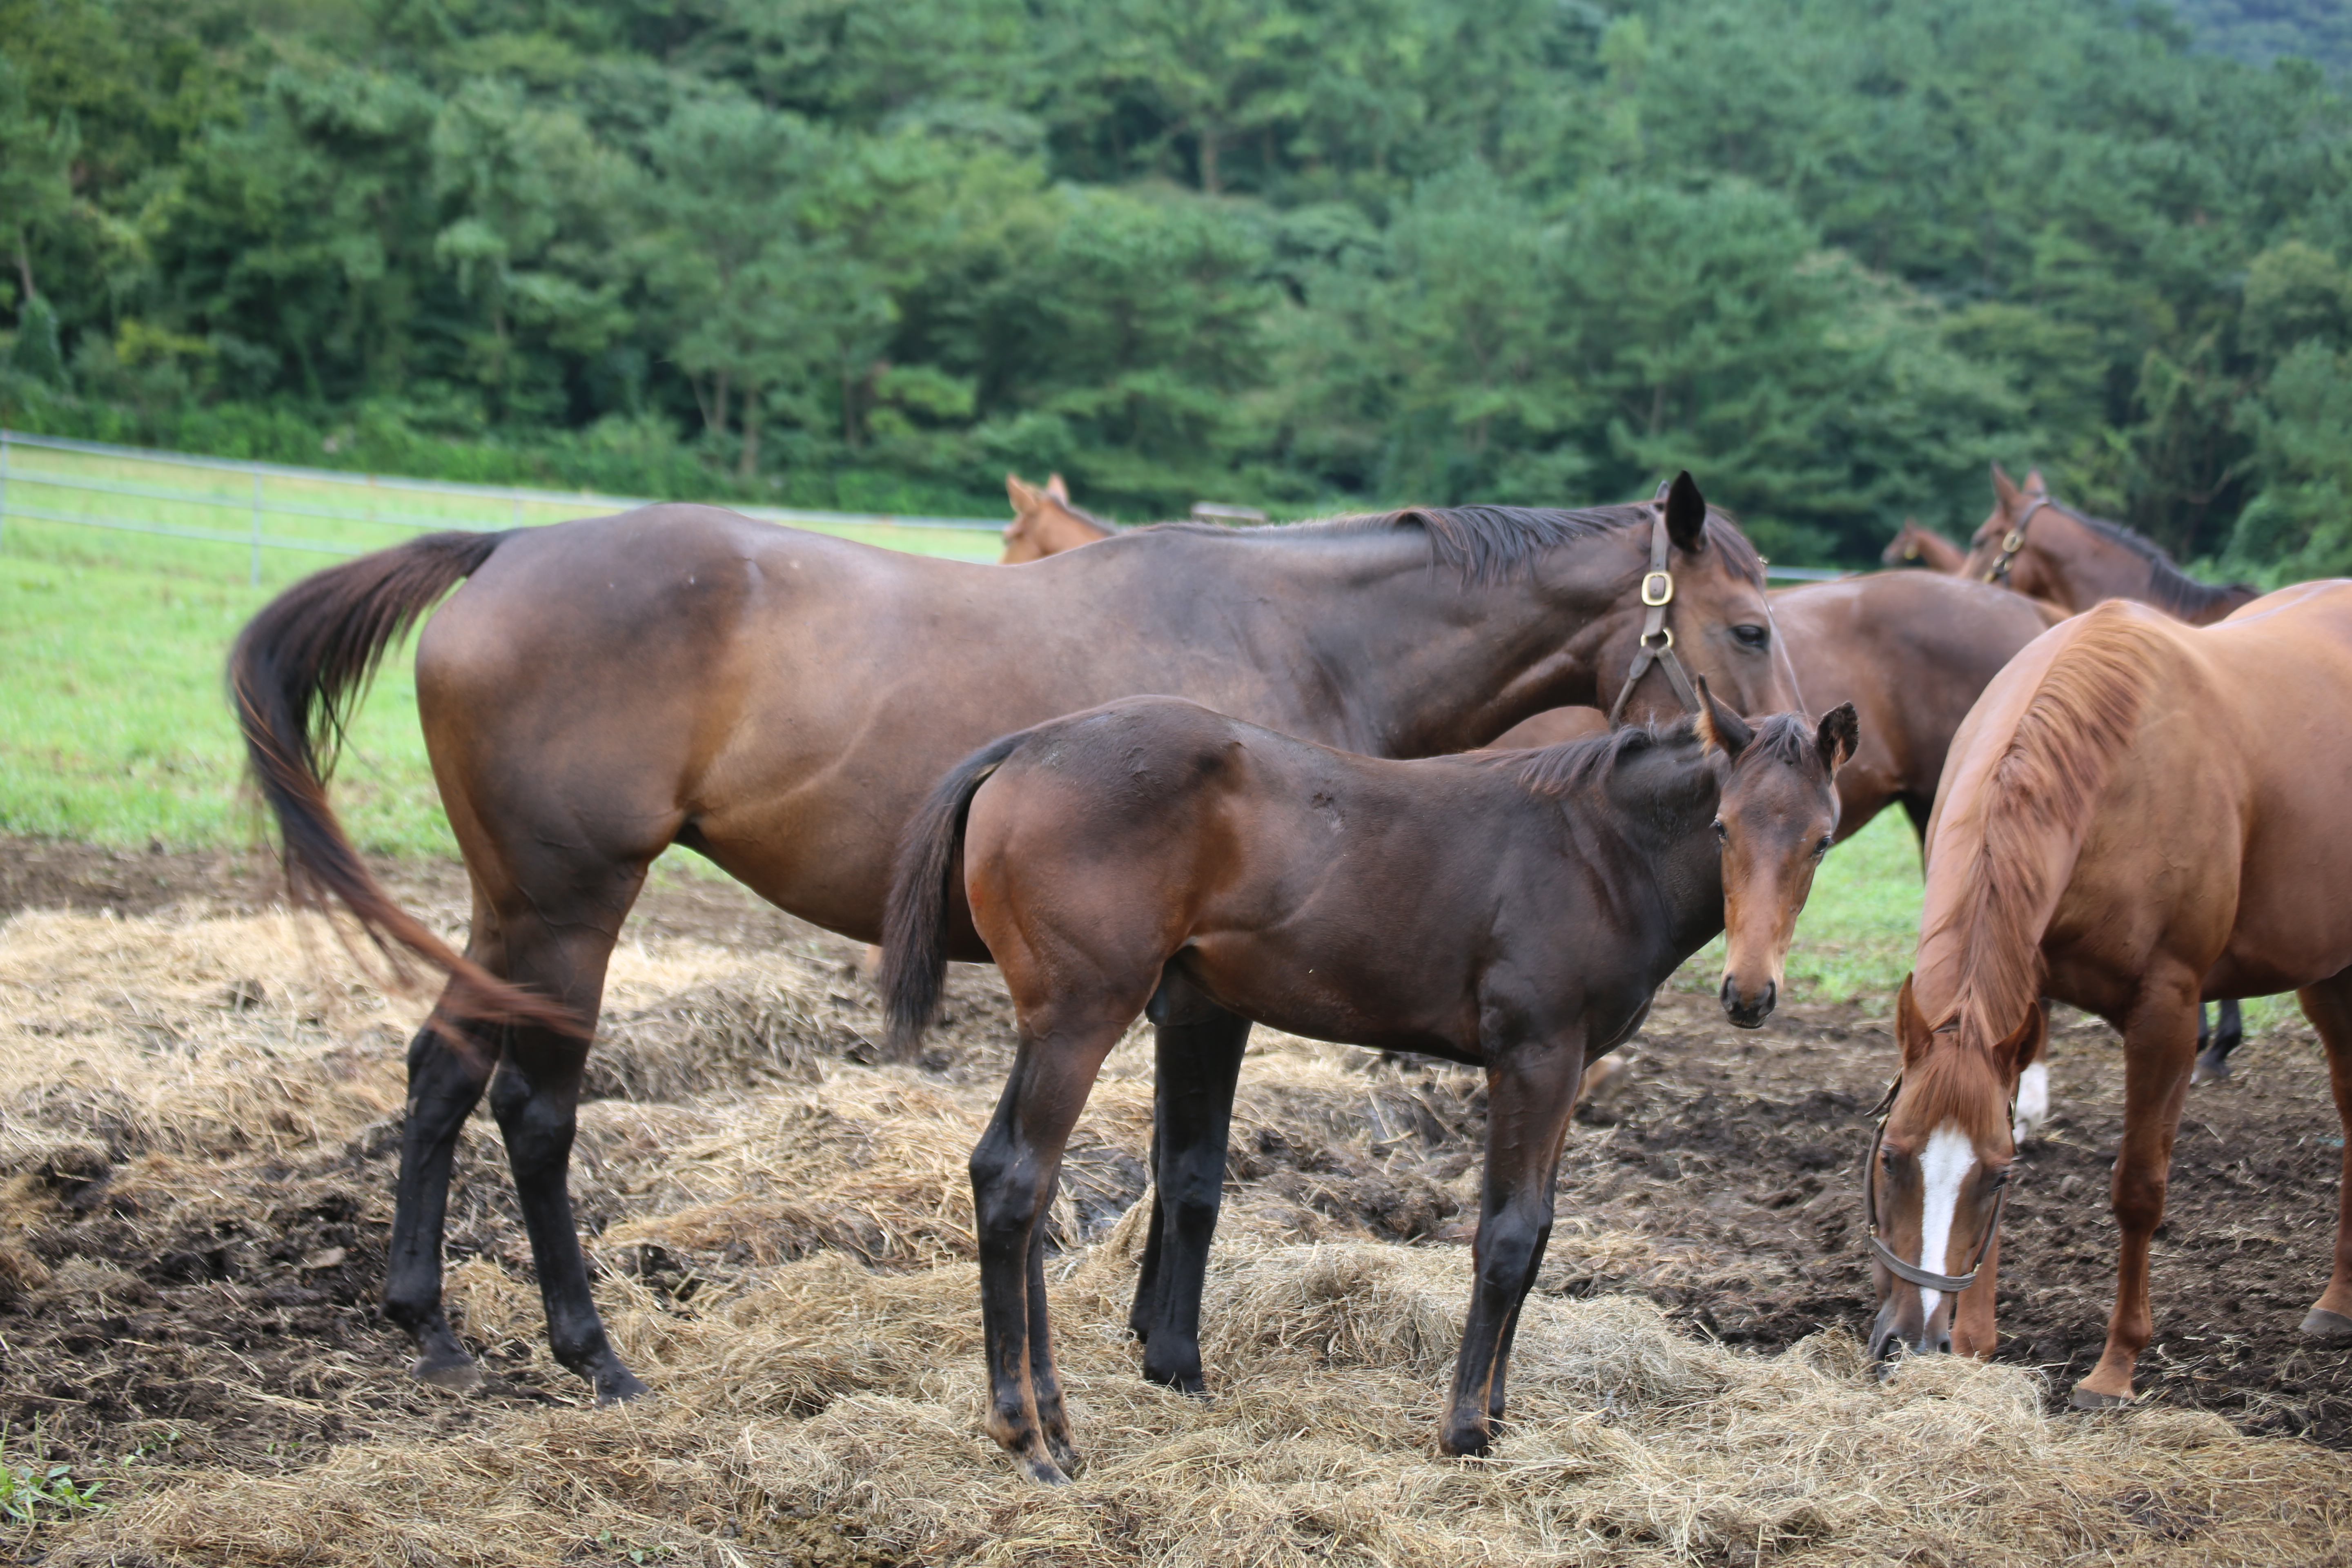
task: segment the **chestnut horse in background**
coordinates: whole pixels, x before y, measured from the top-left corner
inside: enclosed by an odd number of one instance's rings
[[[997,564],[1016,564],[1034,561],[1110,537],[1118,530],[1108,522],[1077,508],[1071,502],[1061,474],[1054,473],[1041,490],[1008,472],[1005,485],[1016,516],[1003,531],[1004,549]]]
[[[959,896],[1001,968],[1017,1010],[1017,1052],[999,1108],[971,1157],[992,1433],[1041,1481],[1063,1481],[1076,1456],[1049,1341],[1043,1227],[1066,1142],[1105,1058],[1139,1012],[1161,1024],[1162,1090],[1176,1062],[1167,1026],[1215,1013],[1336,1042],[1425,1053],[1486,1069],[1489,1131],[1468,1313],[1440,1445],[1451,1454],[1485,1453],[1503,1412],[1509,1341],[1551,1230],[1560,1151],[1582,1069],[1637,1030],[1660,984],[1730,921],[1732,970],[1749,982],[1779,963],[1838,813],[1832,774],[1853,748],[1854,714],[1776,715],[1750,728],[1700,689],[1699,715],[1663,731],[1639,727],[1549,750],[1401,762],[1371,759],[1280,734],[1172,698],[1133,698],[1005,737],[970,755],[941,781],[910,826],[892,889],[883,987],[894,1043],[909,1047],[937,1009]],[[1144,1342],[1147,1378],[1200,1390],[1199,1300],[1225,1148],[1220,1140],[1200,1180],[1174,1180],[1166,1158],[1131,1325]],[[1221,1079],[1230,1106],[1231,1062],[1193,1061],[1187,1079]]]
[[[1918,564],[1939,574],[1955,574],[1960,571],[1967,554],[1956,542],[1906,517],[1899,531],[1882,553],[1882,563],[1888,567]]]
[[[2072,1396],[2084,1408],[2130,1399],[2135,1359],[2149,1340],[2148,1241],[2163,1216],[2170,1153],[2195,1057],[2199,998],[2295,992],[2326,1047],[2341,1124],[2352,1133],[2352,839],[2341,828],[2352,763],[2352,582],[2285,588],[2201,630],[2126,600],[2103,603],[2040,638],[1994,680],[1957,737],[1930,833],[1919,950],[1897,1005],[1903,1070],[1865,1178],[1879,1309],[1871,1347],[1992,1352],[2001,1194],[2013,1153],[2009,1104],[2047,1028],[2038,997],[2058,997],[2105,1019],[2124,1035],[2126,1126],[2114,1167],[2111,1202],[2120,1234],[2116,1299],[2102,1359]],[[2328,1342],[2352,1341],[2352,1147],[2347,1145],[2331,1278],[2302,1328]]]
[[[499,534],[434,534],[311,575],[272,600],[236,639],[228,678],[257,783],[280,826],[290,889],[307,903],[341,903],[387,952],[423,959],[452,978],[413,1044],[384,1311],[419,1344],[416,1376],[461,1387],[480,1377],[442,1310],[441,1245],[452,1156],[464,1122],[487,1089],[505,1139],[558,1359],[611,1402],[643,1391],[613,1351],[594,1305],[565,1184],[577,1101],[610,952],[652,861],[673,843],[698,851],[792,914],[866,942],[877,939],[902,827],[943,773],[992,737],[1138,692],[1173,692],[1284,731],[1372,754],[1434,754],[1479,745],[1533,710],[1616,690],[1633,667],[1654,550],[1667,550],[1679,591],[1669,611],[1682,657],[1741,707],[1762,712],[1794,704],[1787,662],[1769,648],[1760,561],[1683,474],[1658,501],[1580,511],[1504,508],[1429,509],[1245,531],[1180,523],[1139,530],[1013,571],[896,552],[694,505],[668,505]],[[470,936],[462,958],[383,892],[328,806],[323,763],[357,694],[387,648],[437,605],[416,643],[416,702],[436,778],[474,889]],[[1221,1053],[1237,1067],[1249,1025],[1206,1005],[1162,1033],[1187,1059]],[[1222,1160],[1225,1121],[1161,1104],[1158,1143],[1181,1153],[1210,1134]],[[1645,713],[1675,710],[1664,679],[1643,679],[1635,702]],[[989,956],[961,914],[950,945],[958,958]]]
[[[2051,500],[2039,469],[2032,470],[2021,488],[1997,463],[1991,468],[1996,497],[1994,510],[1977,531],[1960,571],[1963,574],[2054,603],[2070,613],[2079,613],[2105,599],[2121,598],[2149,604],[2194,626],[2213,624],[2255,598],[2260,591],[2249,584],[2212,585],[2189,576],[2153,542],[2122,524],[2088,516]]]

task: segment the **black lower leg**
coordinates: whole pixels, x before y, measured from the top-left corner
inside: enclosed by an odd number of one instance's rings
[[[491,1107],[501,1127],[539,1279],[552,1350],[561,1363],[591,1383],[600,1405],[628,1399],[646,1391],[614,1353],[593,1300],[585,1255],[581,1246],[567,1188],[569,1157],[575,1131],[576,1100],[584,1047],[568,1041],[519,1065],[515,1054],[501,1063],[491,1087]]]
[[[1204,1392],[1199,1345],[1200,1310],[1208,1256],[1221,1205],[1234,1095],[1250,1027],[1248,1020],[1202,1004],[1182,1020],[1157,1025],[1156,1163],[1153,1195],[1160,1244],[1148,1286],[1139,1286],[1136,1314],[1146,1318],[1143,1373],[1148,1379],[1190,1393]]]
[[[2232,997],[2209,1006],[2200,1006],[2197,1060],[2194,1077],[2200,1081],[2220,1080],[2231,1076],[2230,1056],[2243,1042],[2242,1005]],[[2208,1022],[2211,1014],[2218,1012],[2218,1022]]]
[[[1026,1300],[1028,1325],[1028,1351],[1032,1384],[1041,1431],[1053,1459],[1067,1473],[1076,1464],[1074,1442],[1053,1352],[1044,1260],[1046,1226],[1041,1215],[1033,1227],[1027,1266]]]
[[[470,1039],[445,1039],[438,1013],[419,1028],[408,1053],[409,1086],[383,1300],[384,1316],[409,1334],[421,1354],[410,1370],[417,1378],[448,1386],[467,1387],[481,1376],[447,1321],[443,1304],[442,1258],[448,1188],[456,1143],[489,1077],[489,1053]]]

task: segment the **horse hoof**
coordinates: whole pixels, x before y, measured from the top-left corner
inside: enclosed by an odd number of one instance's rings
[[[1080,1468],[1078,1457],[1072,1442],[1066,1436],[1049,1436],[1046,1441],[1048,1453],[1052,1460],[1064,1472],[1066,1477],[1075,1475]]]
[[[2314,1308],[2300,1324],[2301,1332],[2309,1337],[2331,1343],[2352,1342],[2352,1318],[2321,1308]]]
[[[2192,1068],[2191,1086],[2227,1081],[2231,1077],[2231,1068],[2226,1058],[2213,1058],[2200,1055]]]
[[[647,1395],[651,1391],[648,1386],[625,1369],[616,1367],[594,1378],[595,1404],[601,1407],[631,1402]]]
[[[1070,1478],[1048,1458],[1031,1458],[1024,1460],[1024,1467],[1030,1478],[1040,1484],[1050,1486],[1065,1486],[1070,1484]]]
[[[2086,1411],[2116,1408],[2132,1403],[2132,1396],[2103,1394],[2078,1384],[2072,1393],[2070,1402],[2074,1409]]]
[[[409,1369],[411,1376],[427,1384],[457,1393],[471,1393],[482,1387],[488,1379],[469,1356],[453,1360],[443,1358],[419,1358]]]

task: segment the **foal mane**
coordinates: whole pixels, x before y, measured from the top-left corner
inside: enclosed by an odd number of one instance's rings
[[[1958,1021],[1961,1037],[1986,1046],[2009,1035],[2037,1001],[2043,978],[2040,936],[2067,881],[2094,809],[2135,732],[2151,671],[2167,648],[2162,632],[2117,602],[2087,611],[2043,673],[1977,795],[1976,841],[1945,844],[1929,869],[1960,879],[1959,895],[1921,935],[1921,951],[1939,938],[1958,942],[1960,950],[1956,1000],[1945,1017],[1928,1020],[1937,1029]]]
[[[1605,776],[1631,755],[1696,736],[1696,720],[1688,716],[1673,720],[1629,725],[1598,734],[1580,737],[1548,747],[1479,754],[1490,765],[1509,769],[1514,779],[1532,793],[1549,798],[1560,798]],[[1815,731],[1801,713],[1775,713],[1755,721],[1753,738],[1738,755],[1740,765],[1759,758],[1801,768],[1818,755]]]
[[[2145,535],[2122,523],[2085,513],[2069,506],[2051,500],[2045,504],[2106,541],[2125,548],[2147,561],[2150,568],[2147,591],[2149,603],[2184,619],[2210,610],[2225,600],[2256,592],[2252,585],[2242,582],[2220,586],[2205,583],[2184,573],[2165,550]]]
[[[1418,526],[1428,536],[1434,563],[1458,569],[1466,586],[1505,583],[1524,573],[1546,552],[1570,542],[1650,523],[1655,514],[1650,502],[1635,502],[1582,509],[1562,509],[1475,505],[1446,508],[1418,507],[1236,530],[1219,523],[1182,521],[1154,525],[1154,531],[1255,537],[1375,533]],[[1705,524],[1706,541],[1724,552],[1733,569],[1760,589],[1764,584],[1762,559],[1728,515],[1710,506]]]

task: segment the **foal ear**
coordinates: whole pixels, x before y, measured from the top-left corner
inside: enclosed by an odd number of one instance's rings
[[[1696,553],[1704,548],[1706,503],[1688,471],[1679,473],[1667,488],[1664,500],[1664,519],[1670,539],[1677,548],[1687,553]]]
[[[1843,764],[1858,751],[1859,724],[1857,711],[1849,700],[1822,716],[1817,732],[1817,748],[1824,767],[1832,778]]]
[[[1702,675],[1696,678],[1701,702],[1695,717],[1695,727],[1705,749],[1721,751],[1728,758],[1736,761],[1753,738],[1753,731],[1744,720],[1713,697],[1706,677]]]
[[[1045,493],[1053,500],[1066,505],[1069,504],[1070,498],[1063,478],[1058,472],[1052,472],[1049,476]]]
[[[1991,464],[1991,472],[1998,505],[2005,514],[2014,513],[2021,503],[2022,498],[2015,483],[1998,462]]]

